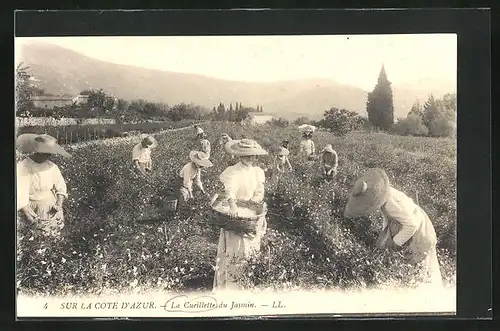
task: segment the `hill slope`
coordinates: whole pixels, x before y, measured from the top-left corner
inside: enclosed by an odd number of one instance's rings
[[[129,100],[142,99],[170,104],[185,102],[198,104],[210,108],[222,102],[227,105],[231,102],[239,102],[251,106],[262,105],[265,111],[290,119],[300,116],[321,117],[324,111],[331,107],[345,108],[364,114],[367,92],[357,87],[342,85],[330,80],[320,79],[266,83],[254,83],[230,81],[200,75],[169,72],[111,63],[94,59],[77,52],[54,45],[41,43],[33,43],[20,46],[18,58],[30,67],[34,76],[41,81],[41,86],[49,93],[74,95],[85,89],[100,88],[121,98]],[[418,91],[410,88],[400,89],[396,86],[394,92],[395,116],[405,116],[416,98],[425,99],[431,91]]]

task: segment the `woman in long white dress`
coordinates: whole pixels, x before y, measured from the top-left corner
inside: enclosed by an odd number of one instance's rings
[[[381,210],[384,221],[383,228],[378,240],[379,247],[384,248],[400,249],[407,248],[411,253],[411,259],[420,269],[425,282],[438,286],[442,285],[442,278],[436,250],[437,237],[433,225],[425,211],[408,196],[390,185],[388,177],[384,170],[377,168],[369,170],[360,178],[356,182],[349,197],[344,216],[348,218],[358,218],[369,214],[377,210]]]
[[[262,203],[264,198],[264,189],[265,175],[263,170],[255,164],[258,156],[269,154],[254,140],[246,139],[229,141],[225,146],[226,150],[231,154],[240,158],[238,163],[225,169],[219,177],[224,186],[224,199],[227,199],[230,209],[230,215],[236,216],[238,212],[237,201],[250,201],[258,203]],[[216,263],[216,268],[213,286],[214,291],[223,290],[232,290],[241,289],[238,280],[241,270],[241,264],[253,254],[256,254],[260,249],[261,240],[267,229],[267,223],[264,215],[262,215],[257,222],[257,230],[255,235],[244,235],[221,228],[220,232]]]
[[[300,145],[300,152],[307,161],[310,161],[314,159],[314,156],[316,152],[314,141],[312,139],[313,132],[315,131],[316,127],[315,127],[311,125],[305,125],[307,124],[299,126],[299,130],[302,134],[302,139]]]
[[[18,164],[17,170],[20,181],[23,184],[18,187],[18,194],[21,204],[20,208],[23,216],[20,226],[40,230],[46,236],[59,239],[64,223],[63,202],[68,195],[65,181],[58,166],[49,159],[51,155],[61,155],[65,157],[71,157],[56,141],[54,137],[44,134],[24,134],[18,137],[17,142],[18,146],[23,153],[31,154]]]

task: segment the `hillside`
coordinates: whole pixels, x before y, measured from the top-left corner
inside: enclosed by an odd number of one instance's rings
[[[173,104],[184,102],[198,104],[210,108],[222,102],[226,104],[237,101],[249,106],[262,105],[265,111],[290,119],[300,116],[321,117],[324,111],[331,107],[346,108],[365,115],[366,91],[356,87],[342,85],[330,80],[322,79],[315,79],[296,81],[285,81],[270,83],[255,83],[228,81],[200,75],[169,72],[115,64],[94,59],[77,52],[53,45],[41,43],[22,45],[18,51],[20,60],[31,67],[33,75],[41,81],[41,87],[49,93],[74,95],[87,88],[100,88],[121,98],[129,100],[142,99]],[[431,91],[437,96],[445,92],[433,90],[421,91],[411,88],[401,88],[394,86],[395,117],[405,116],[416,98],[425,99]]]

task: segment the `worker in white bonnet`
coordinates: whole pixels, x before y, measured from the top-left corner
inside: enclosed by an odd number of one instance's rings
[[[344,213],[345,218],[357,218],[368,215],[378,210],[382,212],[383,220],[383,228],[378,240],[378,247],[383,248],[388,247],[394,249],[408,248],[411,253],[412,262],[419,265],[425,282],[438,286],[442,286],[442,278],[436,250],[437,238],[434,227],[425,211],[415,203],[407,195],[391,186],[387,175],[383,169],[374,168],[369,170],[360,178],[356,181],[349,197]]]
[[[143,175],[147,175],[147,173],[152,171],[152,165],[151,150],[157,146],[157,142],[152,136],[148,135],[142,139],[142,141],[134,146],[132,152],[132,158],[133,164],[135,168],[139,173]]]
[[[201,136],[204,132],[204,130],[196,124],[195,123],[194,127],[196,131],[196,137],[198,138],[202,137]]]
[[[327,144],[320,154],[321,156],[321,160],[323,177],[328,181],[332,180],[337,174],[338,161],[338,157],[337,153],[333,148],[332,144]]]
[[[200,150],[208,155],[209,159],[211,155],[211,144],[210,142],[207,138],[205,133],[203,131],[202,133],[198,135],[200,146]]]
[[[225,144],[228,142],[234,140],[226,133],[222,133],[220,138],[219,141],[219,146],[222,151],[227,155],[230,155],[231,159],[233,159],[236,157],[233,155],[228,153],[225,149]]]

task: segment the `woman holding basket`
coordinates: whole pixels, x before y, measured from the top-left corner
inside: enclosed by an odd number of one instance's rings
[[[255,164],[258,156],[268,154],[255,140],[246,139],[229,141],[225,146],[226,151],[230,154],[240,158],[238,163],[225,169],[219,177],[224,186],[224,194],[219,198],[219,202],[229,204],[228,215],[232,217],[237,217],[241,210],[237,204],[253,203],[261,206],[261,213],[257,215],[256,227],[254,234],[243,234],[239,232],[221,228],[220,232],[213,288],[217,290],[239,289],[240,287],[237,283],[240,267],[234,261],[243,261],[260,250],[260,242],[267,228],[267,223],[265,218],[264,189],[265,175],[263,170]]]

